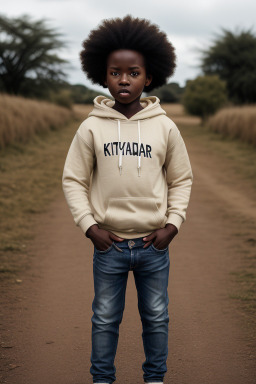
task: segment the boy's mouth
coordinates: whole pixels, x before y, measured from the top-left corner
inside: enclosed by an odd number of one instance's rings
[[[129,94],[130,92],[126,89],[122,89],[117,92],[120,94]]]

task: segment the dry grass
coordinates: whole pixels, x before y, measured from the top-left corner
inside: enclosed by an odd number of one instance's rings
[[[67,123],[73,116],[73,111],[47,102],[33,100],[20,97],[1,94],[0,97],[0,149],[6,147],[6,146],[15,142],[27,142],[33,134],[57,129]]]
[[[93,104],[84,104],[86,105],[78,104],[74,104],[73,107],[73,109],[77,116],[82,120],[86,119],[88,115],[88,114],[93,108]]]
[[[208,126],[215,132],[221,133],[224,137],[236,138],[251,144],[256,145],[256,106],[255,105],[251,106],[247,106],[233,107],[224,108],[218,111],[215,115],[211,117],[207,123]]]
[[[33,223],[36,216],[49,208],[49,203],[62,193],[61,182],[62,171],[69,146],[79,123],[79,121],[62,127],[62,129],[32,136],[28,143],[16,143],[7,147],[0,152],[0,177],[1,181],[0,196],[0,210],[1,214],[0,227],[0,279],[15,276],[16,272],[20,271],[29,264],[29,256],[26,251],[28,243],[33,237]]]

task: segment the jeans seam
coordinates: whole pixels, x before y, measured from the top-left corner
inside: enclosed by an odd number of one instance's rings
[[[118,247],[114,242],[113,245],[118,251],[123,252],[123,250]]]

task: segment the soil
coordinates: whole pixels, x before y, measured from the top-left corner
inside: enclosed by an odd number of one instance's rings
[[[170,246],[169,315],[169,351],[165,383],[186,384],[251,384],[256,382],[256,367],[254,333],[249,315],[241,309],[238,302],[230,297],[237,289],[237,284],[231,274],[244,267],[244,255],[249,255],[254,251],[249,240],[255,237],[256,207],[253,191],[247,183],[234,173],[230,164],[215,156],[192,140],[187,146],[194,174],[194,183],[186,221]],[[49,207],[47,212],[38,216],[34,228],[35,238],[29,247],[30,267],[17,278],[15,284],[3,286],[3,302],[1,310],[1,362],[0,383],[17,384],[81,384],[92,383],[90,369],[92,300],[94,294],[92,267],[93,245],[75,225],[61,191],[59,197]],[[141,363],[145,360],[141,335],[142,329],[137,306],[137,296],[133,276],[130,271],[128,282],[124,315],[120,328],[119,341],[115,363],[116,367],[117,384],[143,384]]]

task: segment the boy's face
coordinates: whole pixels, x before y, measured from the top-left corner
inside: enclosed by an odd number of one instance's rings
[[[145,85],[148,86],[152,80],[152,76],[146,74],[145,62],[142,54],[134,50],[120,49],[111,52],[108,57],[107,62],[107,71],[105,83],[114,99],[123,104],[129,104],[138,98],[139,99],[143,91]]]

